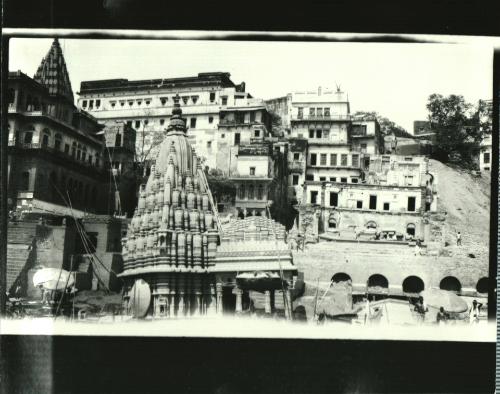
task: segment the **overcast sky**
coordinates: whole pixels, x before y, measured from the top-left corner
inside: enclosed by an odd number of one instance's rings
[[[221,71],[229,72],[234,83],[246,82],[246,90],[256,97],[267,99],[282,96],[290,92],[304,90],[315,90],[319,86],[334,88],[338,84],[348,93],[352,113],[359,110],[379,112],[411,132],[414,120],[427,119],[426,101],[429,95],[434,93],[463,95],[469,102],[476,102],[480,99],[491,99],[492,91],[493,49],[487,46],[450,44],[411,44],[294,42],[193,41],[60,39],[74,92],[79,91],[81,81],[113,78],[146,79],[193,76],[200,72]],[[41,60],[50,47],[52,39],[11,39],[10,44],[9,71],[20,70],[32,77]]]

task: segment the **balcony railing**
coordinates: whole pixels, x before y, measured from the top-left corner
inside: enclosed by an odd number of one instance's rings
[[[7,145],[15,147],[22,149],[40,149],[51,153],[55,155],[88,168],[93,168],[98,171],[103,169],[101,167],[97,166],[93,163],[90,163],[86,160],[79,160],[71,155],[53,147],[48,146],[44,145],[40,142],[36,143],[26,143],[17,141],[9,140]]]
[[[350,121],[352,118],[352,116],[348,114],[340,114],[320,115],[316,115],[306,114],[300,115],[294,115],[291,120],[313,120],[317,121],[319,120],[330,121],[334,120],[346,121]]]

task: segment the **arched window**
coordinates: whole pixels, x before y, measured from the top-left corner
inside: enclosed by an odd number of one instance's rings
[[[61,150],[62,144],[62,135],[58,133],[56,134],[55,135],[55,142],[54,146],[57,151]]]
[[[263,199],[264,189],[263,185],[262,184],[258,186],[257,193],[257,198],[258,200],[262,200]]]
[[[375,274],[371,276],[370,276],[368,280],[368,287],[375,287],[388,288],[389,286],[388,281],[386,277],[380,274]]]
[[[245,185],[240,185],[239,190],[238,188],[239,195],[239,199],[241,200],[245,198]]]
[[[76,156],[76,152],[77,146],[76,142],[73,142],[72,145],[71,152],[71,156],[75,158]]]
[[[87,148],[88,147],[84,146],[82,151],[82,155],[81,160],[84,161],[86,160],[87,154]]]
[[[79,143],[77,146],[77,150],[76,159],[79,160],[81,159],[81,146]]]
[[[458,292],[457,293],[461,291],[461,283],[456,277],[450,276],[443,278],[440,283],[440,289],[454,292]]]
[[[24,143],[27,144],[31,144],[33,140],[33,136],[35,129],[33,125],[31,125],[27,127],[27,131],[25,131],[24,138]]]
[[[115,147],[119,147],[121,146],[122,138],[121,134],[117,133],[115,137]]]
[[[408,293],[419,293],[424,290],[425,286],[423,280],[417,276],[409,276],[403,281],[402,286],[403,292]]]
[[[328,227],[331,229],[336,229],[337,227],[337,221],[334,217],[330,217],[328,221]]]
[[[378,226],[377,226],[376,222],[372,221],[370,221],[366,223],[365,227],[368,229],[377,229]]]
[[[341,272],[334,274],[331,279],[332,282],[335,283],[341,282],[352,281],[351,277],[348,274]]]
[[[30,173],[28,172],[23,172],[21,176],[21,182],[20,189],[23,191],[28,191],[30,188]]]
[[[476,287],[476,291],[479,293],[488,293],[489,285],[489,279],[486,277],[484,277],[478,280]]]
[[[416,228],[415,224],[411,223],[409,224],[408,224],[406,229],[407,235],[414,237],[416,233]]]
[[[43,128],[42,145],[43,147],[47,147],[49,146],[49,142],[51,133],[49,129],[45,128],[44,130]]]
[[[254,187],[253,185],[249,185],[248,190],[248,199],[254,199]]]

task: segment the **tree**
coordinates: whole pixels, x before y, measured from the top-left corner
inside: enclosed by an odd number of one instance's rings
[[[358,111],[352,116],[359,119],[376,119],[380,126],[380,130],[383,135],[388,135],[393,134],[398,137],[409,138],[413,138],[413,136],[405,130],[405,129],[389,119],[381,115],[374,111],[369,112],[365,111]]]
[[[221,170],[217,169],[210,169],[206,175],[208,184],[211,192],[215,201],[219,203],[234,203],[235,196],[236,192],[236,188],[234,184]]]
[[[477,155],[479,152],[479,146],[484,134],[485,126],[481,114],[485,110],[481,101],[476,107],[465,101],[464,97],[460,95],[450,95],[445,97],[440,94],[431,94],[428,99],[427,108],[429,112],[429,121],[432,129],[436,134],[436,140],[433,150],[432,157],[443,162],[454,162],[466,168],[474,168]]]

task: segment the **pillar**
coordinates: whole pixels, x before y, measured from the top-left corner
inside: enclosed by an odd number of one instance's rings
[[[216,286],[216,308],[218,316],[223,314],[223,298],[222,285],[221,283],[217,283]]]
[[[217,298],[215,285],[213,283],[209,285],[209,298],[206,312],[211,315],[217,313]]]
[[[272,290],[270,292],[270,307],[271,313],[275,311],[275,292],[276,291]]]
[[[241,313],[243,309],[242,308],[242,296],[243,292],[241,288],[236,287],[234,290],[234,291],[236,295],[236,313]]]
[[[293,311],[292,304],[291,294],[290,290],[286,289],[284,293],[286,297],[285,312],[285,318],[288,320],[292,320],[292,309]]]
[[[265,313],[269,314],[272,312],[271,297],[271,292],[268,290],[266,290],[265,293]]]

